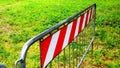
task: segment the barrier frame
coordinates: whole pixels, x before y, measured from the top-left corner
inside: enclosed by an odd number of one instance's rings
[[[79,64],[78,64],[77,68],[80,68],[80,66],[82,63],[82,62],[86,55],[89,49],[93,43],[95,36],[95,29],[96,15],[96,4],[92,4],[94,5],[91,5],[83,10],[66,19],[61,22],[60,22],[54,26],[48,29],[34,37],[27,41],[24,45],[21,51],[20,57],[15,63],[15,68],[17,68],[17,65],[19,61],[21,65],[20,64],[21,67],[19,68],[26,68],[26,58],[27,52],[31,45],[35,43],[37,41],[42,40],[46,38],[46,36],[48,36],[52,34],[57,30],[59,30],[61,26],[64,26],[68,24],[72,21],[77,17],[78,17],[82,14],[86,12],[89,8],[94,7],[94,26],[93,24],[94,28],[94,33],[93,37],[88,46],[84,54],[83,55],[82,59],[81,59]]]

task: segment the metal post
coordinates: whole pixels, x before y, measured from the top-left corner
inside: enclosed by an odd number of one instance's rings
[[[70,44],[69,47],[69,68],[71,67],[70,62]]]
[[[77,67],[78,59],[78,38],[76,38],[77,46],[77,48],[76,52],[77,50],[76,61],[76,65]]]
[[[93,60],[93,41],[92,44],[91,43],[92,47],[91,56]]]
[[[26,68],[26,65],[24,60],[22,63],[21,61],[21,68]]]
[[[94,37],[93,37],[90,43],[84,53],[81,59],[79,64],[78,64],[77,68],[80,68],[80,66],[82,63],[90,47],[94,39]]]
[[[66,59],[65,52],[65,48],[64,50],[64,68],[65,68],[66,64],[65,63]]]
[[[94,15],[94,36],[95,38],[96,30],[95,32],[96,22],[96,5],[95,3]]]
[[[79,57],[80,55],[80,53],[81,45],[79,45]],[[80,38],[81,38],[79,35],[78,37],[80,44],[81,44],[80,40],[81,42]],[[80,56],[79,58],[78,56],[79,60],[80,60]],[[79,62],[79,61],[78,60],[78,62]]]
[[[60,62],[59,64],[60,59],[58,54],[58,68],[60,68]]]
[[[74,44],[73,42],[72,49],[72,59],[73,65],[72,63],[73,67],[71,68],[74,68]]]

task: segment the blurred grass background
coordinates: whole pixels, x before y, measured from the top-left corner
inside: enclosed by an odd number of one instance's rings
[[[14,64],[14,63],[19,57],[21,49],[25,42],[29,39],[33,37],[48,28],[51,27],[61,21],[65,19],[79,11],[94,3],[98,4],[97,5],[96,33],[96,38],[94,44],[94,57],[93,64],[90,64],[88,59],[90,59],[89,55],[86,57],[85,68],[89,68],[87,66],[101,67],[108,68],[119,68],[120,66],[120,0],[0,0],[0,62],[1,62],[10,68],[13,68]],[[30,62],[29,64],[31,68],[39,66],[39,48],[36,43],[36,46],[31,47],[30,54],[32,54],[28,60]]]

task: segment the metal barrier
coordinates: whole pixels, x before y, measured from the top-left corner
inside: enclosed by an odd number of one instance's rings
[[[93,43],[95,34],[95,29],[96,11],[96,4],[94,4],[81,11],[70,17],[66,19],[54,26],[43,32],[31,39],[27,41],[23,47],[20,55],[20,59],[18,59],[15,63],[15,68],[17,68],[18,63],[20,64],[20,68],[26,68],[26,56],[27,52],[31,45],[35,43],[36,41],[40,41],[40,54],[41,68],[49,67],[52,68],[56,67],[59,68],[63,67],[66,68],[66,67],[73,68],[75,67],[80,68],[80,66],[82,63],[88,51]],[[93,45],[92,48],[93,50]]]

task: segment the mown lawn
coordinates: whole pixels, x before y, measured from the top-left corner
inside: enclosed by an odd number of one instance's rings
[[[97,10],[96,29],[96,38],[94,44],[94,59],[92,64],[91,65],[89,60],[90,58],[88,53],[88,57],[87,55],[85,65],[84,67],[87,68],[88,66],[92,68],[93,67],[115,68],[119,68],[120,66],[120,0],[51,0],[53,1],[49,0],[0,0],[0,62],[1,62],[10,68],[13,68],[14,64],[14,63],[19,57],[20,52],[22,48],[22,47],[27,40],[33,37],[46,29],[47,29],[52,26],[65,19],[79,11],[92,4],[95,3],[97,4]],[[31,49],[29,53],[30,54],[29,58],[30,57],[27,61],[29,61],[29,65],[28,67],[34,68],[39,66],[39,57],[37,58],[35,57],[39,56],[39,48],[36,43],[35,46],[31,47]]]

